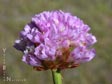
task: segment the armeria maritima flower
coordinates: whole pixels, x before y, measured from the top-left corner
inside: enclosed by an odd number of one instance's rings
[[[70,13],[66,13],[60,10],[58,11],[46,11],[39,14],[37,14],[33,17],[32,18],[31,22],[27,24],[24,28],[24,30],[20,32],[20,39],[15,41],[15,43],[14,47],[24,53],[23,59],[22,60],[26,63],[32,66],[36,69],[38,70],[57,69],[73,68],[77,66],[81,63],[90,61],[95,55],[95,50],[90,47],[96,42],[96,38],[90,33],[88,33],[90,29],[90,27],[86,24],[84,24],[82,20],[81,20],[76,16],[71,15]]]

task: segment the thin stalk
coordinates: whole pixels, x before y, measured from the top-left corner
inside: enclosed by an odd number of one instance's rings
[[[53,83],[56,84],[62,84],[62,79],[61,75],[60,70],[52,70]]]

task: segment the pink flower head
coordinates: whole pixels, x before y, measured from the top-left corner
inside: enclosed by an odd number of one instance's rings
[[[82,20],[81,20],[76,16],[71,15],[70,13],[66,13],[60,10],[58,11],[46,11],[39,14],[37,14],[33,17],[32,18],[31,22],[27,24],[24,28],[24,30],[20,32],[20,39],[15,41],[15,43],[14,47],[24,53],[23,59],[22,60],[26,63],[32,66],[38,70],[43,70],[52,69],[59,68],[57,69],[71,68],[75,67],[81,63],[87,62],[93,59],[95,55],[95,50],[90,48],[95,42],[96,44],[96,37],[89,33],[90,28],[88,25],[84,24]]]

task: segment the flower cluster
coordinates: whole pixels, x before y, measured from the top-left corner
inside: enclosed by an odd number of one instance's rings
[[[58,11],[46,11],[39,14],[37,14],[33,17],[32,18],[31,22],[27,24],[24,28],[25,29],[20,32],[20,39],[16,40],[14,46],[17,49],[23,52],[24,54],[22,61],[32,66],[36,69],[38,70],[57,69],[73,68],[77,66],[81,63],[87,62],[91,60],[95,55],[95,50],[90,48],[95,42],[96,44],[96,38],[90,33],[88,33],[90,29],[90,28],[88,25],[84,24],[82,20],[81,20],[76,16],[71,15],[70,13],[66,13],[60,10]]]

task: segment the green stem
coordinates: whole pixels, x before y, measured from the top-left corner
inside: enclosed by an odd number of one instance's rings
[[[62,84],[62,79],[61,75],[60,70],[52,70],[52,72],[53,80],[54,84]]]

